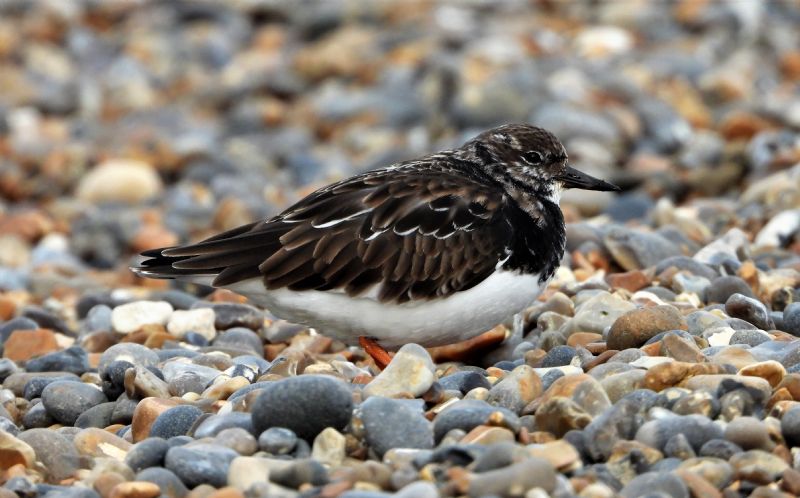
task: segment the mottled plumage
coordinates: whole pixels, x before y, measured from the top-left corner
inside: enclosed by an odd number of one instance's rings
[[[558,202],[561,188],[577,187],[610,190],[616,187],[568,168],[565,148],[550,132],[528,125],[508,125],[485,132],[459,148],[411,160],[349,178],[316,191],[273,218],[246,225],[195,244],[147,251],[141,265],[132,269],[139,275],[157,278],[182,278],[241,291],[292,320],[308,323],[326,333],[326,325],[335,330],[334,336],[352,341],[362,334],[383,337],[368,329],[375,324],[354,316],[351,323],[344,317],[327,324],[325,310],[305,310],[296,297],[332,295],[351,298],[353,303],[369,300],[376,311],[399,306],[406,314],[419,311],[418,303],[427,302],[428,313],[436,308],[429,303],[442,302],[478,286],[498,272],[537,276],[528,301],[532,301],[557,268],[565,247],[565,226]],[[442,334],[451,340],[480,333],[484,323],[462,325],[463,333]],[[408,331],[415,341],[437,344],[435,317],[429,317],[431,341],[420,341],[426,330]],[[403,334],[396,323],[383,336]],[[394,337],[381,343],[402,344],[402,339]],[[337,301],[337,307],[349,301]]]

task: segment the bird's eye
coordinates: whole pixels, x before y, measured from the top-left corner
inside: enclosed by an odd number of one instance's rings
[[[533,165],[537,165],[542,163],[543,159],[542,154],[536,151],[528,151],[522,155],[523,160],[529,164]]]

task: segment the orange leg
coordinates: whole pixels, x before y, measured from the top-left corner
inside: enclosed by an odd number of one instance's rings
[[[364,336],[359,336],[359,344],[365,351],[375,362],[378,367],[382,370],[388,365],[391,360],[391,357],[388,352],[379,345],[374,339]]]

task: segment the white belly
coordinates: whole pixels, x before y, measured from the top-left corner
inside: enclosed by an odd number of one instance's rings
[[[294,291],[283,289],[266,291],[260,280],[252,280],[229,287],[234,291],[247,296],[255,303],[265,307],[277,316],[293,322],[309,325],[322,334],[354,345],[360,336],[374,337],[385,348],[393,349],[411,342],[426,346],[444,345],[468,339],[488,330],[528,307],[535,300],[542,288],[537,275],[523,275],[519,273],[498,270],[478,285],[468,290],[456,293],[446,298],[396,304],[381,303],[368,296],[354,298],[337,291]]]

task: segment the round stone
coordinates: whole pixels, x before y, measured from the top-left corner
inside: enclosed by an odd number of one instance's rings
[[[107,349],[100,357],[98,365],[98,371],[102,378],[107,375],[107,370],[112,363],[116,361],[124,361],[136,366],[145,367],[156,366],[159,362],[158,356],[155,352],[148,348],[139,344],[133,343],[119,343]]]
[[[165,456],[170,447],[166,440],[158,437],[151,437],[132,446],[125,457],[125,462],[135,473],[150,467],[158,467],[163,465]]]
[[[784,330],[792,335],[800,337],[800,302],[796,302],[788,305],[783,312],[783,318]]]
[[[654,306],[656,307],[644,308],[630,311],[619,317],[613,324],[608,334],[607,343],[609,349],[622,350],[629,348],[636,348],[642,346],[652,337],[662,332],[673,330],[689,330],[686,320],[675,307],[667,305]]]
[[[188,405],[180,405],[166,410],[159,415],[153,423],[150,430],[149,437],[158,437],[166,440],[172,437],[186,435],[193,426],[199,417],[203,415],[203,411],[194,406]]]
[[[93,407],[108,401],[102,391],[91,385],[79,382],[65,381],[57,381],[46,386],[42,392],[42,403],[50,416],[59,422],[68,425],[73,425],[81,414]]]
[[[333,378],[319,375],[303,375],[279,380],[268,385],[255,401],[252,408],[253,426],[256,432],[260,433],[271,427],[283,427],[291,429],[300,437],[311,442],[326,426],[341,431],[349,423],[353,408],[352,395],[346,383]]]
[[[200,443],[196,444],[173,447],[167,451],[165,459],[165,467],[175,473],[187,487],[193,488],[202,484],[208,484],[214,487],[223,487],[227,482],[228,468],[232,460],[238,456],[236,452],[228,448],[217,445]]]
[[[482,400],[461,400],[451,405],[438,414],[434,421],[434,432],[435,440],[439,441],[450,431],[454,429],[460,429],[464,431],[469,431],[480,425],[487,425],[491,420],[494,425],[501,424],[516,433],[520,427],[519,417],[508,409],[493,406]]]
[[[284,455],[292,452],[297,444],[298,440],[297,435],[289,429],[278,427],[273,427],[262,432],[258,438],[258,445],[261,450],[274,455]]]
[[[769,316],[769,312],[763,303],[753,298],[737,293],[735,293],[728,298],[725,304],[725,311],[732,317],[744,320],[760,329],[767,330],[774,329],[774,324]]]
[[[748,284],[738,276],[726,275],[714,279],[706,291],[706,302],[710,303],[726,303],[731,296],[738,293],[747,297],[754,297],[753,293]]]
[[[370,447],[381,457],[390,449],[397,448],[430,449],[434,445],[432,425],[424,416],[421,410],[413,408],[405,401],[379,397],[371,397],[358,408],[366,433],[366,439]]]
[[[189,493],[187,488],[177,475],[171,471],[160,467],[151,467],[140,471],[135,477],[135,481],[142,481],[151,482],[158,485],[163,495],[169,498],[183,498]]]

